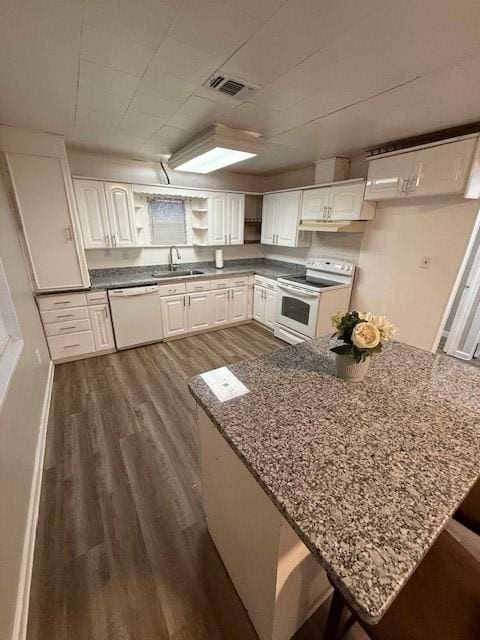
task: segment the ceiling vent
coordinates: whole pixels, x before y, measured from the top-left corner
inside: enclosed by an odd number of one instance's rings
[[[217,73],[208,79],[204,85],[205,87],[241,101],[245,101],[261,88],[259,86],[246,82],[237,78],[232,77],[222,73]]]

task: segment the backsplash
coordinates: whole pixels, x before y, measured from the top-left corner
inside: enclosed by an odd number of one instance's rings
[[[306,263],[307,258],[320,256],[333,257],[357,264],[358,264],[359,257],[363,235],[362,233],[338,233],[316,232],[313,235],[311,247],[303,248],[296,248],[269,246],[263,245],[263,254],[266,258]]]

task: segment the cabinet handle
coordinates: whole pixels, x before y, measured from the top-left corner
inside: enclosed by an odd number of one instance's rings
[[[231,299],[230,298],[230,291],[228,288],[227,293],[227,300]]]
[[[188,304],[190,307],[191,303],[191,296],[188,296]]]
[[[59,328],[59,331],[65,331],[72,330],[76,329],[76,326],[73,326],[69,327],[63,327]]]
[[[231,244],[231,234],[229,234],[229,244]]]
[[[57,302],[54,302],[54,305],[60,305],[71,304],[71,301],[61,301]]]
[[[227,236],[225,233],[224,239],[225,237],[224,244],[227,244]]]
[[[183,296],[183,305],[185,308],[186,304],[186,299],[185,301],[186,296]]]
[[[329,215],[328,213],[328,218],[331,219],[332,213],[332,206],[329,206],[328,209]]]
[[[64,348],[65,349],[79,347],[80,345],[78,342],[77,344],[65,345]]]
[[[414,193],[416,189],[418,176],[412,176],[408,181],[408,187],[406,193]]]
[[[58,315],[57,317],[58,319],[63,318],[67,318],[74,317],[74,314],[66,314],[62,315]]]
[[[105,234],[105,240],[106,248],[110,248],[111,244],[110,246],[110,240],[108,234]]]
[[[73,241],[73,239],[72,230],[70,226],[68,226],[65,228],[66,240],[69,241]]]
[[[112,247],[116,247],[116,239],[114,234],[112,232],[111,237],[111,241]]]
[[[105,319],[108,320],[108,315],[107,308],[105,305],[104,310]]]
[[[406,186],[408,183],[408,178],[404,178],[406,177],[402,178],[401,183],[400,195],[405,195],[406,187]]]

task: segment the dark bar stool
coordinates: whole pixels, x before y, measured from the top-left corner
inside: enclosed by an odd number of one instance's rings
[[[335,592],[323,640],[339,640],[355,619],[361,625],[372,640],[480,640],[480,537],[456,521],[451,519],[409,580],[377,625],[369,625],[357,618],[352,617],[340,634],[338,626],[344,604],[340,595]]]
[[[470,491],[453,517],[479,535],[480,535],[480,479]]]

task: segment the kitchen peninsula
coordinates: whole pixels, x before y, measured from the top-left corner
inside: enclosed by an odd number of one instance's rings
[[[188,385],[198,405],[202,471],[202,495],[210,533],[261,639],[287,640],[330,592],[325,574],[358,616],[371,624],[379,621],[480,474],[480,399],[471,391],[480,385],[480,370],[393,341],[373,360],[366,381],[352,385],[335,378],[330,338],[322,338],[227,367],[249,391],[221,403],[201,375],[192,379]]]

